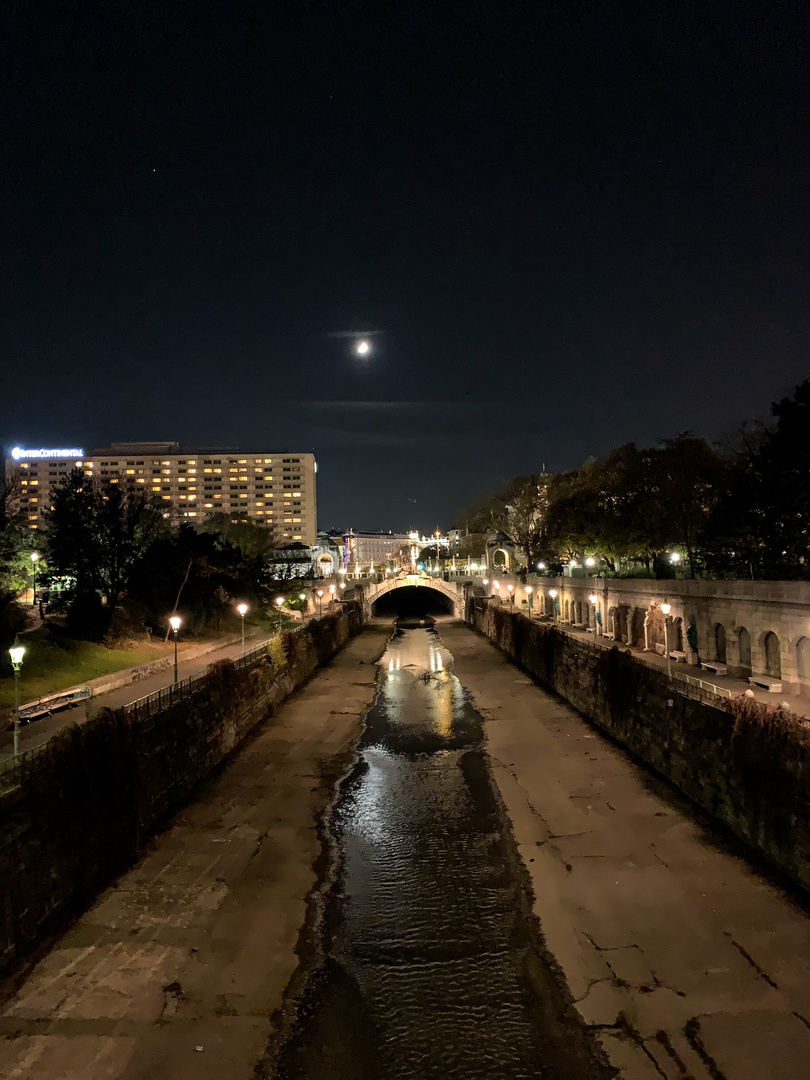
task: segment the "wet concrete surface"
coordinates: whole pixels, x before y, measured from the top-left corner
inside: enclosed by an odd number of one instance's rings
[[[613,1074],[596,1063],[590,1037],[573,1013],[545,956],[524,869],[491,776],[483,746],[483,719],[451,670],[452,658],[433,629],[396,629],[380,664],[377,695],[359,746],[356,766],[342,784],[327,827],[332,854],[332,885],[317,901],[324,904],[318,939],[310,943],[309,972],[296,999],[289,1001],[285,1039],[280,1043],[272,1073],[287,1080],[364,1080],[374,1078],[575,1078],[586,1080]]]

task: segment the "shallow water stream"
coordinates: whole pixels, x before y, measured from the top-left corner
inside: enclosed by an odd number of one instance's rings
[[[294,1080],[354,1080],[358,1078],[522,1078],[592,1076],[588,1039],[563,1012],[553,977],[541,958],[528,892],[513,840],[495,796],[483,748],[483,720],[452,671],[452,658],[433,629],[396,630],[380,663],[377,697],[368,717],[355,768],[343,784],[329,827],[337,859],[333,886],[326,896],[319,965],[312,971],[278,1074]]]

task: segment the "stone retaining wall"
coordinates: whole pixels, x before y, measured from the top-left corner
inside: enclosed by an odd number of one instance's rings
[[[45,751],[0,778],[0,971],[18,963],[36,944],[90,904],[101,889],[133,862],[147,839],[191,795],[195,787],[233,751],[256,724],[272,714],[273,709],[331,658],[361,626],[361,612],[348,603],[343,609],[274,640],[261,660],[240,669],[228,660],[213,664],[204,688],[156,715],[135,722],[121,710],[105,710],[83,725],[72,725],[50,740]]]
[[[477,597],[467,603],[467,621],[496,644],[514,662],[560,696],[726,826],[804,889],[810,889],[810,729],[800,718],[765,710],[741,723],[730,711],[683,696],[668,682],[665,673],[640,662],[619,648],[603,649],[566,634],[549,625],[538,624],[504,606]]]

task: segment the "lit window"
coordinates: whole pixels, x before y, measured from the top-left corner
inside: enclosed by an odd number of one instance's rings
[[[164,500],[170,500],[171,496],[167,494],[166,494],[162,496],[163,501]]]
[[[216,499],[221,499],[223,495],[219,494],[214,494],[213,498]]]
[[[181,483],[186,483],[186,477],[182,476],[178,478],[180,484]]]
[[[213,507],[213,503],[209,502],[208,502],[204,504],[205,508],[211,508]]]
[[[213,470],[210,468],[204,468],[204,473],[211,474]]]
[[[264,459],[264,464],[267,465],[272,465],[272,459]]]
[[[29,515],[29,520],[32,521],[36,521],[37,519],[37,515],[35,514],[31,515]]]
[[[132,469],[126,469],[126,475],[133,475],[135,474],[135,470],[131,468]]]
[[[193,460],[189,459],[188,464],[191,465],[196,465],[196,459]]]
[[[222,472],[222,469],[220,468],[214,468],[213,472],[218,474]]]
[[[144,484],[145,482],[144,478],[140,477],[136,480],[137,483]]]
[[[182,500],[184,500],[186,499],[186,495],[184,494],[182,494],[178,497]],[[167,499],[170,496],[166,496]]]
[[[158,485],[152,487],[152,491],[155,492],[160,492],[162,488]]]
[[[238,464],[240,465],[244,465],[247,463],[246,459],[238,459]]]
[[[193,475],[197,472],[196,468],[192,468],[188,469],[188,475]]]
[[[299,491],[297,492],[293,492],[293,497],[296,498],[300,498],[301,492]]]
[[[197,516],[195,511],[189,511],[188,514],[189,517],[196,516]]]
[[[119,482],[117,477],[113,477],[108,480],[112,484],[116,484]]]
[[[27,486],[28,484],[28,480],[21,480],[21,485],[23,486]]]
[[[170,474],[171,470],[167,468],[165,468],[162,470],[164,474]]]
[[[229,472],[234,473],[238,473],[239,471],[237,467],[231,467],[230,469],[229,467]]]
[[[195,494],[191,494],[187,497],[189,501],[193,501],[196,500],[197,496]]]
[[[161,462],[162,465],[167,466],[171,464],[172,463],[168,460],[166,460]]]

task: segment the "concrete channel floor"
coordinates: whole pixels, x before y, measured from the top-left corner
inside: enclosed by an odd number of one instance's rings
[[[296,947],[322,846],[315,823],[333,797],[336,782],[349,765],[365,711],[373,700],[377,661],[391,632],[389,625],[367,629],[261,727],[154,840],[139,863],[107,889],[34,968],[17,993],[0,1005],[0,1078],[13,1080],[248,1080],[264,1052],[283,993],[298,962]]]
[[[743,860],[717,844],[685,806],[561,700],[545,693],[486,640],[459,624],[441,624],[442,641],[454,656],[454,671],[486,718],[487,746],[495,776],[533,885],[536,910],[548,948],[563,972],[582,1018],[595,1029],[610,1059],[627,1080],[810,1080],[810,920],[806,911]]]
[[[484,639],[458,623],[439,626],[457,675],[487,719],[488,748],[495,776],[531,880],[543,934],[580,1012],[624,1080],[810,1080],[810,919],[792,900],[739,858],[720,849],[679,803],[571,709],[541,690]],[[39,962],[0,1008],[0,1077],[22,1080],[248,1080],[265,1050],[285,988],[298,964],[296,948],[322,845],[314,823],[333,797],[335,783],[348,763],[374,690],[375,666],[391,627],[373,624],[270,719],[153,842],[138,865],[112,885]]]

